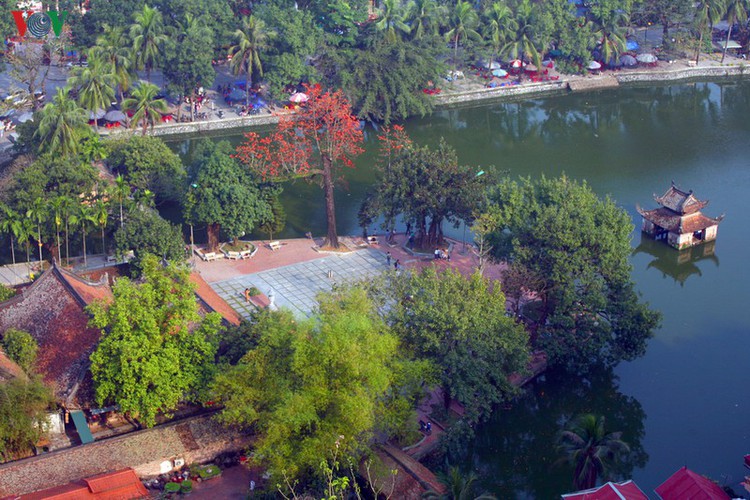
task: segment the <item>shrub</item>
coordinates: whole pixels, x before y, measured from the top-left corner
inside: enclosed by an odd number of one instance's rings
[[[199,477],[203,480],[211,479],[211,478],[221,476],[221,470],[218,466],[214,465],[208,465],[203,468],[202,466],[198,472]]]
[[[164,491],[167,493],[175,493],[179,492],[181,488],[181,484],[176,482],[170,482],[165,484]]]
[[[25,371],[28,372],[37,358],[38,345],[35,339],[27,332],[11,328],[3,334],[2,343],[2,347],[6,354]]]
[[[187,479],[181,483],[180,488],[181,492],[184,493],[188,493],[192,491],[193,485],[191,480]]]
[[[16,295],[16,293],[17,293],[15,289],[4,285],[0,285],[0,302],[8,300]]]
[[[252,296],[256,296],[261,295],[262,292],[257,288],[255,287],[250,287],[249,290],[249,295]]]

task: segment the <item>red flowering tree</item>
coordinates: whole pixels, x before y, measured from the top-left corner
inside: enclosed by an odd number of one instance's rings
[[[364,151],[361,146],[363,137],[358,120],[353,116],[350,103],[340,90],[323,92],[319,85],[306,87],[309,99],[305,106],[295,115],[283,117],[272,134],[262,137],[253,132],[245,134],[245,140],[237,149],[236,158],[263,178],[278,181],[303,178],[319,182],[324,191],[326,205],[327,233],[324,246],[335,248],[339,246],[336,225],[334,193],[335,181],[341,177],[339,169],[343,167],[354,168],[353,159]]]

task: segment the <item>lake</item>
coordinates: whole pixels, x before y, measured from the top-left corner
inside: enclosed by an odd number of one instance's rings
[[[738,484],[747,472],[742,465],[743,454],[750,453],[750,266],[747,259],[750,246],[750,82],[725,81],[637,87],[436,111],[433,115],[404,124],[415,143],[435,145],[442,137],[456,148],[461,162],[479,166],[494,165],[514,176],[565,175],[585,181],[600,195],[609,195],[632,215],[636,228],[632,236],[634,278],[646,301],[663,313],[663,323],[642,359],[620,365],[612,372],[596,372],[586,381],[549,373],[530,386],[525,396],[509,409],[498,409],[490,421],[478,427],[475,439],[465,445],[459,462],[479,473],[481,486],[501,498],[554,498],[572,489],[570,471],[556,464],[555,437],[561,423],[581,412],[595,412],[607,416],[609,429],[621,431],[632,449],[622,469],[651,497],[654,488],[683,465],[742,491]],[[712,217],[725,213],[716,244],[681,253],[642,237],[635,204],[653,208],[652,193],[662,194],[673,180],[685,190],[694,189],[698,198],[712,200],[704,212]],[[324,234],[325,221],[322,191],[316,186],[299,182],[286,187],[282,199],[288,213],[287,227],[281,237],[300,237],[307,231]],[[337,192],[337,217],[340,234],[357,233],[357,209],[374,176],[376,132],[367,128],[367,151],[347,175],[348,187]],[[174,147],[188,153],[190,141],[178,141]],[[236,143],[240,136],[227,137]]]

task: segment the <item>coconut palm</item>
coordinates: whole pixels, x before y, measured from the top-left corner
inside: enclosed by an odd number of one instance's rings
[[[600,45],[600,51],[602,59],[606,64],[616,59],[626,50],[626,40],[625,27],[629,24],[629,19],[627,14],[620,10],[599,10],[592,20],[594,27],[594,34]]]
[[[96,41],[96,45],[90,49],[89,54],[92,59],[97,59],[103,62],[107,65],[109,73],[112,77],[119,90],[120,98],[121,103],[124,99],[124,92],[130,88],[130,84],[133,78],[133,70],[134,64],[130,41],[122,27],[111,27],[105,24],[103,35],[99,36]]]
[[[121,228],[124,224],[123,207],[125,202],[129,197],[131,193],[131,188],[125,180],[122,175],[118,175],[115,179],[115,183],[111,187],[109,193],[111,199],[119,203],[120,221]]]
[[[21,231],[17,237],[18,243],[23,244],[26,250],[27,264],[30,262],[30,254],[31,238],[34,234],[34,226],[33,221],[28,218],[23,218],[21,221]]]
[[[164,99],[158,98],[159,89],[156,85],[149,83],[142,83],[133,91],[131,97],[123,100],[123,109],[133,111],[133,115],[131,119],[131,125],[134,129],[138,124],[142,124],[142,133],[145,137],[149,124],[152,128],[156,123],[160,122],[162,114],[167,111],[167,105]]]
[[[457,56],[459,41],[468,38],[477,40],[481,40],[481,36],[475,29],[479,23],[479,19],[477,14],[470,2],[459,0],[456,5],[451,15],[449,22],[450,29],[445,35],[446,40],[452,42],[454,46],[454,55],[453,62],[455,71],[457,62]]]
[[[503,52],[513,58],[522,60],[526,57],[533,61],[537,67],[541,67],[540,58],[540,54],[534,42],[534,24],[533,20],[534,10],[534,6],[527,0],[523,0],[516,9],[515,16],[516,28],[514,38],[504,47]]]
[[[69,265],[69,241],[70,227],[78,224],[78,201],[68,196],[61,196],[62,207],[62,213],[65,223],[65,233],[66,255],[66,265]]]
[[[88,125],[88,113],[69,97],[66,89],[58,88],[53,101],[45,105],[40,112],[39,125],[34,135],[39,141],[39,150],[46,150],[53,154],[66,155],[79,153],[81,139],[90,133]]]
[[[433,500],[496,500],[495,496],[486,493],[475,497],[473,493],[475,483],[478,479],[475,473],[471,472],[464,475],[458,467],[452,467],[447,474],[439,474],[440,481],[445,486],[447,491],[442,495],[432,490],[426,491],[421,498]]]
[[[696,51],[696,65],[699,61],[700,54],[703,44],[704,33],[708,29],[711,33],[713,25],[719,22],[726,9],[725,0],[700,0],[696,5],[695,23],[699,32],[699,42]]]
[[[10,244],[12,256],[12,264],[16,264],[14,244],[14,236],[17,240],[23,231],[22,219],[20,215],[5,204],[1,204],[0,207],[0,231],[8,233],[10,240]]]
[[[32,206],[27,211],[26,215],[36,223],[37,227],[37,241],[39,249],[39,258],[40,264],[43,260],[42,251],[41,227],[47,220],[49,216],[49,207],[47,201],[43,198],[37,198],[32,202]]]
[[[96,115],[98,110],[106,110],[115,98],[115,92],[114,88],[115,82],[113,75],[109,73],[109,68],[100,60],[95,58],[91,59],[87,67],[74,68],[71,76],[68,80],[68,85],[77,90],[78,96],[78,103],[85,109],[91,112],[94,116],[94,121],[95,127],[98,131],[98,121]]]
[[[375,24],[377,30],[385,33],[385,39],[390,43],[394,43],[402,38],[402,34],[408,34],[411,28],[404,21],[404,14],[400,4],[400,0],[383,0],[383,9],[379,19]]]
[[[104,199],[98,198],[94,205],[94,214],[95,220],[101,231],[102,254],[106,255],[105,232],[109,216],[109,204]]]
[[[498,53],[503,49],[510,40],[517,28],[516,21],[513,17],[513,13],[509,7],[503,2],[493,2],[487,9],[484,14],[487,21],[486,26],[487,32],[493,48],[493,62],[497,57]]]
[[[748,10],[750,10],[750,0],[726,0],[726,18],[729,26],[728,28],[726,42],[722,54],[721,63],[723,63],[725,58],[732,31],[733,23],[738,22],[741,24],[747,22],[748,18]]]
[[[277,34],[274,31],[267,29],[265,23],[254,16],[250,16],[243,19],[242,28],[235,31],[235,36],[237,43],[229,48],[229,54],[231,58],[230,67],[235,75],[246,74],[246,106],[249,105],[249,91],[254,82],[253,75],[263,77],[263,68],[260,53],[268,49],[268,40]]]
[[[594,487],[598,478],[606,476],[612,464],[619,458],[621,454],[629,452],[629,446],[621,439],[621,432],[607,432],[605,428],[605,417],[591,414],[583,414],[574,419],[569,428],[561,432],[558,439],[558,449],[562,455],[561,461],[568,462],[574,469],[573,487],[578,490],[588,489]]]
[[[50,200],[49,205],[53,221],[55,225],[57,246],[57,259],[59,263],[61,255],[61,251],[60,230],[63,222],[65,210],[66,202],[63,196],[56,196]]]
[[[432,0],[413,0],[407,7],[406,19],[411,27],[412,39],[419,40],[428,34],[433,35],[437,34],[441,21],[445,16],[445,7]]]
[[[97,224],[98,220],[97,218],[98,214],[96,210],[96,206],[87,201],[76,205],[77,212],[76,215],[77,222],[81,229],[82,235],[82,246],[84,262],[84,267],[87,267],[87,259],[86,238],[88,229]]]
[[[143,10],[135,14],[134,18],[135,22],[130,26],[130,36],[133,42],[133,51],[135,66],[138,69],[145,69],[147,74],[147,79],[150,83],[150,75],[151,71],[158,63],[161,58],[161,47],[167,38],[164,33],[164,29],[162,16],[158,9],[144,5]]]

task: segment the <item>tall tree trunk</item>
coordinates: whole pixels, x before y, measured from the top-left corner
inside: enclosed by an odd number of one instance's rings
[[[219,245],[220,225],[216,223],[212,223],[207,225],[207,233],[208,241],[207,243],[209,252],[217,249]]]
[[[705,28],[701,27],[698,46],[696,52],[696,56],[695,61],[696,65],[698,64],[700,55],[700,52],[702,48],[703,39]]]
[[[252,65],[250,64],[248,68],[245,85],[246,87],[246,107],[249,107],[249,97],[250,89],[252,82]]]
[[[12,262],[14,266],[16,263],[14,247],[14,242],[12,234],[10,236],[10,242],[12,257]]]
[[[84,268],[88,267],[87,266],[87,261],[86,242],[86,233],[85,229],[82,228],[83,240],[83,250],[84,264]]]
[[[56,233],[57,247],[57,251],[56,260],[59,266],[60,262],[61,252],[61,245],[60,241],[59,228],[57,228]]]
[[[69,226],[67,218],[66,221],[66,233],[65,237],[66,241],[66,265],[70,266],[69,259]]]
[[[328,154],[322,154],[323,172],[323,184],[325,197],[327,226],[327,235],[323,245],[324,247],[339,248],[339,244],[336,225],[335,205],[334,196],[334,182],[332,170],[332,160]]]
[[[721,61],[719,62],[723,63],[727,52],[728,47],[728,43],[729,43],[732,31],[732,25],[730,22],[729,26],[726,39],[725,44],[723,51]]]
[[[25,243],[27,259],[27,266],[30,262],[30,243],[28,239],[27,239],[26,243]]]
[[[39,224],[38,229],[37,242],[39,250],[39,257],[40,265],[42,261],[43,263],[42,248],[43,244],[41,238],[41,228]]]
[[[453,60],[454,66],[454,73],[457,69],[457,58],[458,42],[459,38],[457,33],[455,38],[454,45],[454,62]],[[452,77],[454,76],[453,74]]]

